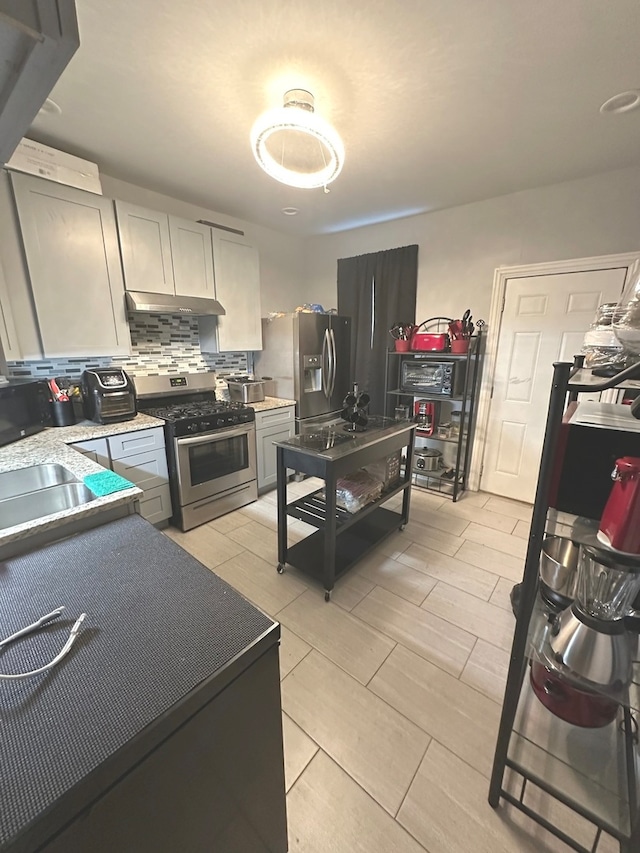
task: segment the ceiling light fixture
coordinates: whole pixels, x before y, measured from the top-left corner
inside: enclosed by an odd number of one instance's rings
[[[327,185],[337,177],[342,169],[344,157],[344,145],[333,127],[315,113],[313,95],[306,90],[294,89],[284,93],[284,106],[266,112],[255,121],[251,133],[251,145],[256,160],[264,171],[279,182],[298,188],[311,188],[324,187],[328,193]]]
[[[640,90],[630,90],[618,94],[606,100],[600,107],[600,113],[622,114],[637,109],[640,104]]]
[[[62,114],[62,110],[60,106],[54,101],[50,98],[47,98],[42,106],[38,112],[38,116],[50,115],[54,115],[58,116]]]
[[[297,215],[299,211],[299,209],[295,207],[286,207],[282,208],[282,210],[283,215],[292,216]]]

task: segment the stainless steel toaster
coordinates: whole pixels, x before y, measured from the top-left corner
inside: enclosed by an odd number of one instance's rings
[[[106,368],[102,369],[85,370],[82,375],[81,384],[84,414],[86,418],[100,424],[106,424],[129,420],[135,417],[137,413],[135,392],[133,384],[126,372],[120,368]]]

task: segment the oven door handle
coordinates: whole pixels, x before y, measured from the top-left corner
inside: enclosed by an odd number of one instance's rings
[[[192,447],[210,443],[218,438],[231,438],[249,434],[254,429],[254,425],[252,424],[242,428],[222,429],[209,432],[197,436],[185,438],[179,438],[175,439],[177,447]]]

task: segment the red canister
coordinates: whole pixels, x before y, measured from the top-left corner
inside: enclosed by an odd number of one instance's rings
[[[604,509],[597,536],[602,543],[613,550],[627,554],[640,555],[640,458],[627,456],[616,460],[616,466],[612,474],[614,485]]]
[[[447,350],[449,345],[449,336],[447,331],[442,332],[437,330],[443,326],[448,329],[448,324],[453,321],[447,317],[434,317],[422,322],[414,331],[411,337],[411,350],[417,352],[442,352]],[[424,327],[424,332],[419,331]]]

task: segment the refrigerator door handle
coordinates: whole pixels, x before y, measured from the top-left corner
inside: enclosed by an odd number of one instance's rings
[[[337,353],[334,330],[332,328],[329,330],[330,338],[330,359],[331,373],[329,397],[332,397],[335,389],[337,369]]]
[[[322,390],[327,400],[330,399],[329,387],[331,372],[331,365],[329,353],[330,347],[329,330],[325,329],[322,348],[322,363],[321,370]]]

